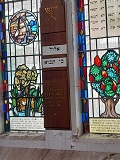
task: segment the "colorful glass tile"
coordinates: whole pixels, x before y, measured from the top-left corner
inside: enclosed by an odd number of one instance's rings
[[[6,99],[8,96],[8,76],[7,72],[3,72],[6,70],[7,70],[7,63],[6,59],[7,55],[6,46],[6,41],[5,39],[6,35],[5,31],[6,33],[5,28],[6,30],[5,23],[5,12],[4,7],[5,9],[4,5],[5,5],[4,3],[0,3],[0,21],[1,19],[0,24],[0,39],[1,41],[0,46],[3,60],[2,58],[1,63],[2,73],[3,89],[3,99]],[[10,127],[9,114],[9,110],[7,100],[4,100],[3,107],[4,115],[5,127],[5,131],[9,131]]]
[[[88,107],[88,98],[87,81],[87,66],[86,51],[85,53],[86,49],[86,45],[85,28],[85,23],[84,6],[84,0],[78,0],[78,35],[79,45],[78,43],[79,47],[79,53],[80,57],[79,60],[80,72],[80,76],[81,82],[80,83],[81,87],[80,85],[81,93],[81,101],[82,111],[82,115],[83,129],[86,134],[89,130],[89,128],[88,121],[89,123]]]
[[[38,76],[37,71],[35,67],[32,67],[32,69],[29,69],[26,65],[22,64],[23,65],[20,65],[16,68],[14,80],[14,86],[12,90],[10,90],[12,103],[10,103],[10,109],[12,112],[12,116],[17,116],[21,117],[25,116],[29,117],[30,116],[35,116],[36,113],[39,114],[43,112],[43,99],[41,95],[40,94],[40,89],[39,85],[37,88],[34,84],[36,83],[37,79]],[[15,98],[18,97],[17,99]],[[30,98],[27,98],[28,97]]]
[[[11,17],[9,27],[10,25],[10,34],[11,40],[15,43],[19,45],[27,45],[33,42],[36,38],[38,34],[38,24],[36,16],[31,12],[27,10],[22,10],[16,13]]]
[[[116,105],[119,99],[120,91],[120,67],[119,69],[120,65],[119,61],[120,59],[120,55],[115,52],[117,51],[112,50],[108,50],[101,58],[97,55],[94,59],[94,63],[90,68],[89,79],[91,83],[91,87],[97,92],[98,92],[99,96],[100,96],[105,100],[101,101],[105,104],[105,112],[104,112],[99,116],[104,117],[120,117],[120,114],[116,113],[115,109],[115,105]],[[117,100],[114,100],[115,99]]]

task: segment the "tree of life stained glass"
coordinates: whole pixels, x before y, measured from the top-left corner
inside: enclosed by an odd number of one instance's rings
[[[99,116],[102,117],[107,117],[111,118],[120,117],[120,114],[118,113],[116,113],[115,107],[119,100],[120,92],[120,58],[119,54],[118,54],[113,50],[108,50],[100,59],[98,55],[94,58],[94,63],[90,68],[90,73],[89,77],[91,84],[92,87],[101,97],[102,102],[105,104],[105,111]]]
[[[9,27],[10,25],[10,34],[11,40],[15,43],[19,45],[27,45],[31,43],[36,39],[38,32],[38,24],[36,16],[31,12],[27,10],[22,10],[16,13],[11,17]]]

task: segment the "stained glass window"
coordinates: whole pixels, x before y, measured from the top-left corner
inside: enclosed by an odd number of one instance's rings
[[[23,131],[27,130],[38,131],[44,130],[44,110],[43,103],[42,70],[41,57],[40,28],[39,24],[40,18],[39,11],[41,2],[37,0],[17,1],[9,1],[5,0],[5,3],[0,4],[3,7],[1,11],[2,23],[1,36],[2,34],[1,44],[2,50],[2,54],[3,86],[4,92],[3,99],[4,103],[5,123],[6,131],[10,131],[14,130],[19,131]]]
[[[113,1],[108,2],[104,0],[103,1],[97,0],[98,1],[78,0],[78,28],[79,28],[78,32],[80,63],[80,78],[81,102],[83,119],[83,123],[84,131],[88,133],[88,125],[89,118],[111,117],[116,118],[114,117],[119,117],[120,113],[119,104],[119,55],[120,32],[118,32],[120,23],[119,20],[119,5],[120,1],[114,1],[115,5],[111,8]],[[114,12],[116,8],[116,19],[114,16]],[[89,112],[89,117],[87,116]]]
[[[88,98],[87,81],[87,61],[86,57],[87,59],[86,52],[86,44],[85,27],[85,15],[84,4],[84,0],[79,0],[78,3],[78,36],[79,54],[80,58],[79,58],[80,74],[80,81],[81,99],[82,115],[82,119],[84,132],[88,132],[89,128],[88,123],[89,118],[88,115]]]
[[[115,110],[115,105],[118,103],[120,91],[120,75],[119,71],[120,59],[119,53],[118,55],[114,50],[108,50],[100,59],[98,55],[94,58],[94,63],[90,68],[90,73],[89,78],[91,83],[91,87],[97,92],[98,92],[99,96],[101,97],[101,101],[105,104],[105,109],[104,113],[102,113],[101,112],[100,117],[120,117],[120,114],[117,114]],[[115,95],[117,97],[114,99]]]

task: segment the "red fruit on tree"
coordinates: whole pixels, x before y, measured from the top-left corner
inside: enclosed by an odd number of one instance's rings
[[[91,74],[89,77],[90,82],[94,82],[95,80],[93,76]]]
[[[117,90],[117,86],[115,82],[113,82],[112,89],[114,92]]]
[[[118,60],[118,65],[120,65],[120,57]]]
[[[107,64],[107,69],[110,68],[110,63]]]
[[[118,83],[120,83],[120,78],[118,78]]]
[[[97,66],[101,66],[101,60],[98,55],[94,58],[94,64]]]
[[[118,75],[119,70],[117,66],[114,64],[112,65]]]
[[[105,72],[107,71],[102,71],[102,74],[103,78],[107,78],[108,76],[109,75]]]
[[[105,87],[102,83],[100,86],[101,90],[104,90],[105,88]]]

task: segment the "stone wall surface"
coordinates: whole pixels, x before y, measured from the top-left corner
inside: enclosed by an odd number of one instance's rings
[[[18,148],[12,148],[0,147],[0,160],[120,160],[120,154],[111,153],[89,152],[71,151],[54,150],[40,149],[36,149]]]

